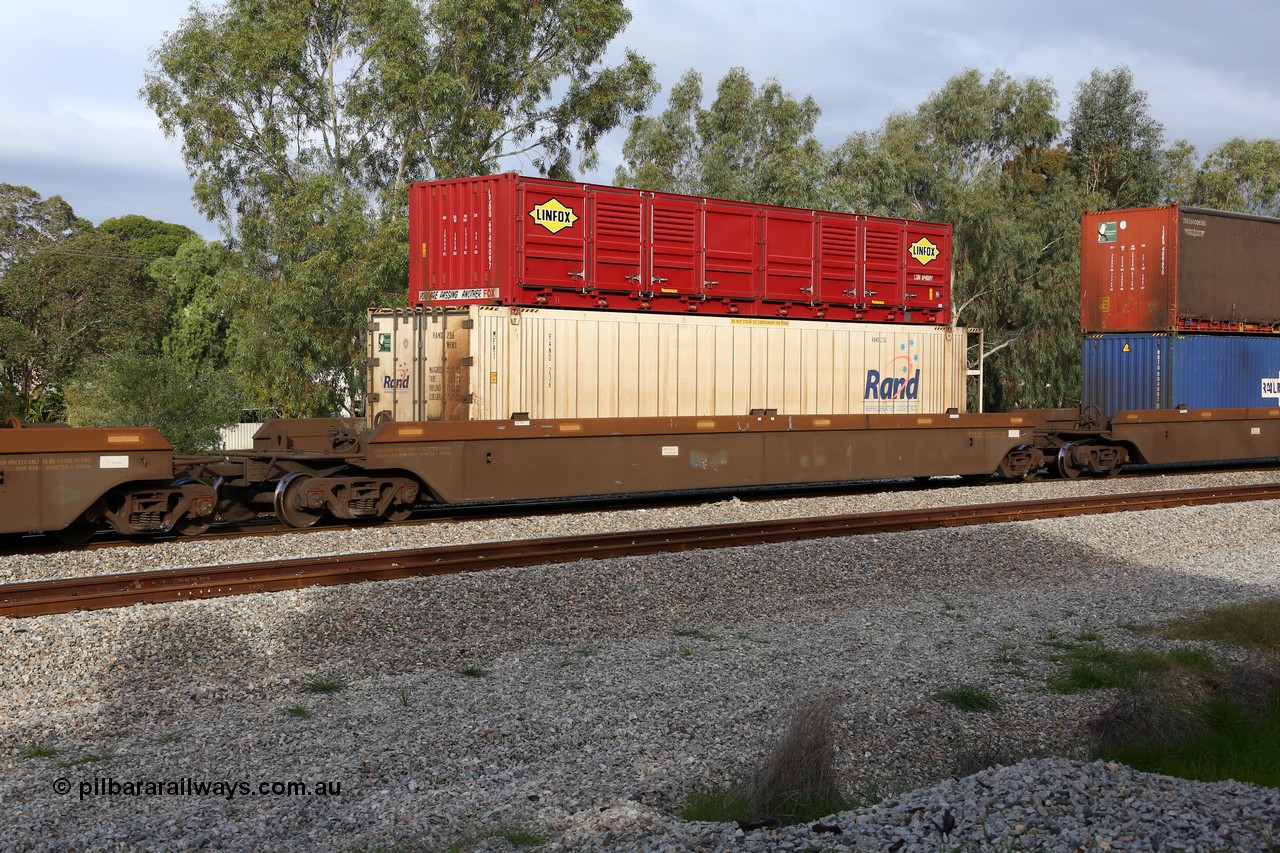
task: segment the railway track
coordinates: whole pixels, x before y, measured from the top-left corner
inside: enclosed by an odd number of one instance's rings
[[[821,538],[1031,520],[1110,512],[1146,510],[1280,498],[1280,483],[1012,502],[854,515],[775,520],[531,540],[523,540],[221,566],[117,574],[0,585],[0,616],[24,617],[129,606],[135,604],[189,600],[318,586],[625,556],[772,543]]]

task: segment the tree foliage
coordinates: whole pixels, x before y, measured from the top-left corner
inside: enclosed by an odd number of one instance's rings
[[[152,350],[141,350],[127,347],[109,354],[99,362],[82,370],[79,376],[67,385],[68,421],[74,426],[96,427],[111,426],[145,426],[159,429],[180,453],[201,453],[218,448],[221,429],[238,421],[242,405],[234,380],[227,373],[208,366],[201,366]]]
[[[1237,137],[1229,140],[1210,153],[1196,174],[1194,203],[1203,206],[1238,212],[1270,216],[1280,216],[1280,140],[1264,139],[1250,141]]]
[[[31,187],[0,183],[0,276],[14,263],[30,255],[40,248],[65,239],[92,226],[89,222],[76,216],[71,207],[59,195],[44,199]]]
[[[201,210],[229,226],[234,216],[251,215],[316,172],[341,177],[345,185],[372,195],[414,179],[487,173],[508,157],[527,156],[545,173],[567,176],[575,149],[590,160],[601,135],[647,104],[653,89],[650,64],[630,52],[622,66],[600,67],[605,48],[631,18],[619,0],[547,0],[534,4],[504,0],[438,0],[428,6],[414,0],[324,0],[303,4],[282,0],[231,0],[217,12],[197,7],[154,53],[143,94],[169,135],[180,136]]]
[[[1164,134],[1163,125],[1151,116],[1146,93],[1136,88],[1131,71],[1125,65],[1108,72],[1094,69],[1089,80],[1079,84],[1069,120],[1068,143],[1073,171],[1083,183],[1087,192],[1100,194],[1106,198],[1106,207],[1135,207],[1153,204],[1161,198],[1164,158],[1162,152]]]
[[[913,112],[891,115],[878,131],[855,134],[836,150],[832,189],[844,208],[868,213],[951,222],[954,227],[954,323],[984,328],[986,339],[986,405],[1003,408],[1060,404],[1078,392],[1078,336],[1076,331],[1078,275],[1077,240],[1081,193],[1067,166],[1067,154],[1058,144],[1057,95],[1048,81],[1035,78],[1016,80],[1000,70],[987,77],[972,68],[952,77]]]
[[[155,220],[135,214],[106,219],[97,227],[101,230],[114,235],[124,242],[132,252],[148,260],[174,256],[184,243],[199,236],[191,229],[182,225]]]
[[[58,395],[83,364],[95,361],[110,352],[154,338],[162,316],[162,306],[142,258],[134,255],[120,239],[101,230],[81,231],[59,242],[45,244],[10,267],[0,279],[0,378],[25,405],[27,419],[44,420],[62,416]]]
[[[798,101],[771,78],[757,88],[743,68],[734,68],[721,80],[711,106],[703,108],[702,76],[690,69],[670,91],[667,109],[657,117],[641,116],[634,119],[622,151],[626,162],[616,170],[615,180],[619,184],[647,189],[793,206],[821,206],[828,155],[814,134],[820,110],[811,96]]]
[[[166,301],[168,323],[160,343],[163,355],[194,367],[206,366],[220,368],[227,365],[227,341],[232,305],[229,295],[230,284],[234,279],[235,257],[219,242],[207,243],[197,235],[182,243],[172,256],[161,257],[151,263],[149,272]]]
[[[575,151],[589,164],[601,135],[647,104],[653,89],[650,65],[632,53],[616,68],[600,65],[606,46],[631,18],[619,0],[437,0],[429,5],[421,0],[230,0],[215,10],[196,7],[154,53],[143,94],[170,136],[180,136],[199,209],[222,225],[239,257],[228,352],[259,407],[272,407],[297,416],[338,412],[357,382],[364,308],[405,298],[406,180],[490,172],[504,161],[530,162],[544,173],[566,177]]]

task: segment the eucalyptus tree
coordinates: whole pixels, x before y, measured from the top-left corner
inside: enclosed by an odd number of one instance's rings
[[[23,409],[21,415],[30,420],[60,419],[65,413],[62,395],[81,367],[96,366],[104,355],[131,346],[133,342],[154,336],[163,319],[163,306],[146,271],[146,262],[112,234],[91,228],[57,242],[48,242],[10,266],[0,278],[0,379]]]
[[[668,107],[659,115],[634,118],[623,150],[624,162],[614,177],[618,184],[655,190],[800,207],[825,207],[824,186],[829,156],[814,134],[820,110],[812,96],[797,100],[774,77],[757,86],[743,68],[732,68],[718,84],[715,98],[705,108],[701,76],[694,70],[687,71],[669,92]]]
[[[74,234],[93,227],[88,221],[76,216],[70,205],[59,196],[44,198],[35,190],[26,186],[0,183],[0,276],[15,262],[30,255],[40,248],[66,239]]]
[[[605,49],[631,18],[620,0],[434,0],[229,0],[213,9],[197,5],[155,51],[142,94],[169,136],[180,138],[199,210],[220,224],[242,262],[233,357],[258,401],[296,415],[334,413],[355,383],[364,306],[403,297],[407,267],[406,182],[487,172],[509,165],[568,177],[576,154],[589,167],[601,135],[645,107],[653,93],[652,67],[631,51],[616,67],[602,64]]]
[[[853,134],[835,151],[832,190],[844,198],[843,207],[876,214],[949,222],[954,225],[954,323],[985,329],[986,353],[971,355],[987,359],[986,403],[1001,408],[1071,403],[1078,392],[1078,239],[1082,192],[1067,167],[1067,154],[1058,143],[1057,94],[1049,81],[1036,78],[1016,80],[1000,69],[988,76],[972,68],[953,76],[913,111],[893,114],[875,131]]]
[[[1125,65],[1108,72],[1095,68],[1089,79],[1078,86],[1068,122],[1067,147],[1071,155],[1071,168],[1089,193],[1100,194],[1104,203],[1100,206],[1121,208],[1151,205],[1160,200],[1164,186],[1164,127],[1151,116],[1146,92],[1135,87],[1132,73]]]
[[[1195,204],[1231,211],[1270,216],[1280,216],[1280,140],[1264,138],[1250,141],[1237,137],[1228,140],[1209,154],[1197,173],[1194,200]]]

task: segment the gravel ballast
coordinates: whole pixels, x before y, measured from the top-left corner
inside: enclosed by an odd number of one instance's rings
[[[1280,595],[1280,502],[1261,502],[630,558],[0,622],[0,849],[446,849],[508,849],[498,830],[528,831],[552,850],[736,850],[985,849],[1262,849],[1280,839],[1280,791],[1246,785],[1192,783],[1087,760],[1088,723],[1113,697],[1105,691],[1066,695],[1050,692],[1053,644],[1086,636],[1118,649],[1166,644],[1134,629],[1198,610]],[[848,793],[875,790],[885,801],[813,825],[745,832],[730,824],[687,823],[674,816],[690,791],[744,780],[780,735],[798,704],[818,695],[836,698],[837,771]],[[819,502],[860,505],[832,512],[875,511],[876,495],[756,504],[731,501],[702,507],[431,525],[437,541],[540,536],[550,532],[745,520],[753,513],[814,515]],[[411,548],[409,527],[213,543],[190,542],[58,556],[52,574],[122,570],[124,564],[265,560],[261,548],[299,556],[322,537],[363,537]],[[956,684],[980,685],[1000,701],[997,711],[966,713],[930,697]],[[1083,485],[1025,484],[1029,500]],[[0,571],[25,574],[40,558],[9,557]],[[928,500],[910,492],[884,498],[897,507]],[[226,559],[179,555],[215,546]],[[1239,482],[1239,475],[1208,475],[1214,483]]]

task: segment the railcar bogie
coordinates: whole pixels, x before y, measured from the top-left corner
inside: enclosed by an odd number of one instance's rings
[[[157,430],[144,428],[32,428],[10,418],[0,430],[0,533],[46,531],[69,544],[79,544],[107,525],[122,535],[148,535],[171,532],[193,535],[205,531],[214,517],[217,496],[212,486],[175,468],[173,448]]]

